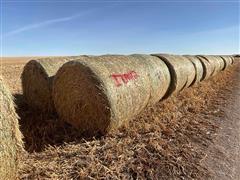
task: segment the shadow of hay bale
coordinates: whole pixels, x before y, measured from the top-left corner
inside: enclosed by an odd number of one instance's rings
[[[59,120],[56,114],[48,114],[41,112],[35,111],[28,106],[22,94],[14,94],[17,114],[19,115],[19,119],[20,129],[24,137],[25,149],[29,152],[40,152],[44,150],[48,146],[57,146],[61,145],[65,143],[74,142],[72,141],[80,142],[86,139],[91,139],[85,134],[80,134],[78,130],[75,129],[70,125],[66,123]]]

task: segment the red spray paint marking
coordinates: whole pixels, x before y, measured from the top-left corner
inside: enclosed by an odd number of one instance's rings
[[[130,81],[133,80],[137,79],[138,78],[138,74],[134,71],[130,71],[130,72],[122,74],[112,74],[111,76],[114,80],[115,81],[115,85],[118,87],[122,85],[123,83],[126,84]]]

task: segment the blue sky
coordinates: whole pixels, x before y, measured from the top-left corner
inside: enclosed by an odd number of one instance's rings
[[[1,7],[2,30],[1,34],[2,48],[2,56],[9,56],[57,55],[102,54],[111,53],[120,54],[143,53],[157,53],[196,54],[230,54],[239,53],[239,38],[240,34],[239,25],[239,1],[230,0],[220,1],[215,0],[201,1],[163,1],[159,0],[151,1],[105,1],[98,0],[84,1],[47,1],[43,0],[39,1],[20,1],[3,0]]]

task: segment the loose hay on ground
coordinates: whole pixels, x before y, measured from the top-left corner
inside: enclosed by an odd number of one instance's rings
[[[1,77],[0,78],[0,132],[0,179],[13,180],[15,180],[17,175],[18,165],[18,159],[22,150],[23,150],[23,145],[21,132],[19,130],[18,117],[15,111],[15,106],[13,100],[13,98],[9,90],[4,83]]]
[[[60,117],[73,125],[86,134],[95,134],[99,133],[104,134],[110,130],[115,129],[129,121],[133,117],[138,114],[148,105],[161,99],[165,94],[170,82],[169,73],[164,63],[159,59],[154,57],[139,55],[128,56],[112,55],[104,55],[106,56],[90,57],[80,61],[74,61],[64,64],[57,74],[54,80],[53,91],[53,98],[56,109]],[[160,83],[162,87],[157,89]]]
[[[73,59],[80,58],[76,56],[72,56],[70,57],[63,57],[45,58],[34,60],[29,61],[25,66],[21,76],[23,93],[24,96],[28,105],[34,109],[46,112],[54,112],[54,107],[51,94],[52,94],[52,81],[57,71],[64,63]]]

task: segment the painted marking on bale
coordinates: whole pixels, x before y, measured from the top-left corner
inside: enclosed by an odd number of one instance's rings
[[[130,81],[133,80],[137,79],[139,76],[135,71],[130,71],[130,72],[122,74],[112,74],[111,77],[112,77],[114,81],[116,86],[119,87],[123,85],[123,83],[126,84]]]

